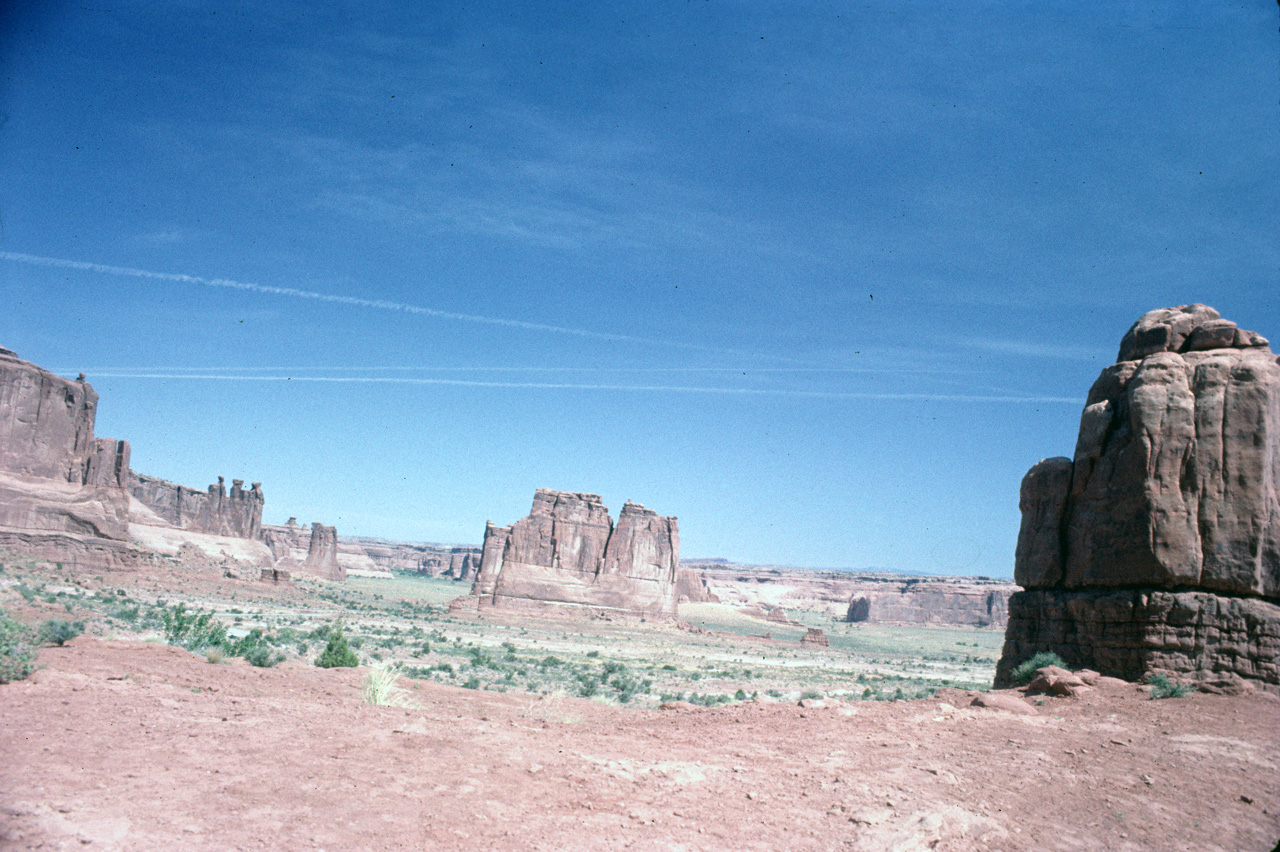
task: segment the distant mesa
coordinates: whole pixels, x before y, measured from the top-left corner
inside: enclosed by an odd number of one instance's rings
[[[599,495],[541,489],[536,492],[530,514],[509,527],[487,524],[480,567],[471,592],[479,607],[511,608],[610,613],[666,618],[677,616],[677,574],[679,542],[676,518],[660,516],[645,507],[628,501],[621,511],[616,529]]]
[[[1033,466],[1022,481],[1015,581],[1025,589],[1011,597],[1005,647],[997,672],[997,685],[1008,684],[1012,667],[1040,650],[1057,651],[1070,665],[1130,679],[1156,669],[1201,678],[1243,678],[1280,691],[1280,363],[1265,338],[1221,318],[1216,310],[1199,304],[1152,311],[1140,318],[1123,337],[1117,363],[1104,369],[1087,396],[1073,458],[1050,458]]]
[[[852,623],[953,625],[1002,628],[1007,624],[1008,600],[1017,587],[1010,581],[985,577],[911,576],[885,571],[824,570],[775,565],[741,565],[721,558],[711,559],[702,558],[685,560],[680,571],[695,574],[708,590],[715,589],[718,601],[736,605],[745,614],[762,619],[767,618],[769,609],[779,600],[793,606],[821,611],[834,618]],[[752,586],[779,590],[768,594],[752,593]]]
[[[846,622],[940,624],[984,627],[1002,627],[1007,623],[1009,598],[1015,588],[1006,582],[986,581],[975,578],[924,577],[859,583],[849,598],[845,616]]]
[[[698,571],[684,567],[678,567],[676,574],[677,600],[678,604],[689,603],[720,603],[719,597],[712,592],[706,580]]]

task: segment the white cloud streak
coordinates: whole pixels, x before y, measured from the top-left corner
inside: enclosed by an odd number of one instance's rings
[[[606,341],[649,345],[744,356],[756,356],[760,353],[714,347],[680,341],[665,340],[537,323],[520,320],[459,313],[394,301],[320,292],[301,289],[176,273],[169,273],[6,251],[0,251],[0,259],[36,266],[42,266],[234,290],[419,315],[449,320],[490,325],[515,329],[559,334]],[[796,359],[770,355],[774,360],[791,361]]]
[[[99,372],[91,378],[104,378],[146,380],[174,380],[409,385],[512,389],[538,389],[758,396],[774,396],[829,399],[1034,404],[1080,404],[1078,399],[1068,397],[909,393],[851,392],[666,385],[635,385],[592,383],[492,381],[434,378],[347,376],[275,376],[160,372]]]

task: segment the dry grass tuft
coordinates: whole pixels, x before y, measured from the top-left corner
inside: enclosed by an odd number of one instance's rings
[[[414,708],[418,706],[414,699],[398,682],[401,676],[401,666],[397,663],[380,663],[371,667],[364,686],[363,695],[365,701],[371,705],[407,708]]]

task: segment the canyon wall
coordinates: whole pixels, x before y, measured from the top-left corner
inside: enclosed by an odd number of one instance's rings
[[[136,561],[137,555],[128,548],[128,494],[126,489],[129,454],[128,442],[94,437],[98,395],[82,375],[76,380],[64,379],[19,358],[11,350],[0,348],[0,545],[38,557],[95,567],[116,567]]]
[[[677,610],[676,576],[679,546],[676,518],[661,516],[629,500],[620,514],[616,529],[599,495],[537,490],[529,516],[506,528],[487,523],[480,566],[471,591],[480,607],[531,608],[608,612],[674,618]]]
[[[248,490],[243,488],[243,479],[234,479],[229,494],[222,477],[202,491],[129,470],[128,485],[130,495],[171,526],[194,532],[258,540],[262,532],[261,517],[265,498],[260,483],[254,482]]]
[[[1116,364],[1104,369],[1085,400],[1074,457],[1041,460],[1024,477],[1020,498],[1022,516],[1015,561],[1015,581],[1027,591],[1014,594],[997,683],[1006,684],[1012,667],[1041,649],[1056,651],[1069,663],[1132,679],[1156,668],[1199,678],[1238,677],[1280,689],[1280,361],[1259,334],[1241,329],[1205,305],[1191,305],[1148,312],[1124,335]]]
[[[997,581],[983,581],[973,578],[932,578],[926,578],[857,583],[849,598],[845,619],[849,622],[898,623],[1003,627],[1008,621],[1008,601],[1014,590],[1009,584]]]
[[[1007,621],[1007,603],[1016,586],[1008,581],[983,577],[909,576],[881,571],[852,571],[811,569],[783,566],[747,566],[718,559],[685,561],[681,570],[692,572],[723,602],[744,606],[782,606],[823,612],[833,618],[851,622],[948,625],[1004,627]]]

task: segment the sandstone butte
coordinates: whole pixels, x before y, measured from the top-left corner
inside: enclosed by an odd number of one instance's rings
[[[1012,667],[1039,651],[1055,651],[1074,668],[1087,668],[1131,680],[1157,670],[1234,688],[1244,679],[1271,691],[1280,691],[1280,362],[1263,337],[1220,318],[1216,310],[1200,304],[1150,311],[1125,333],[1116,363],[1104,369],[1087,396],[1073,458],[1048,458],[1033,466],[1022,481],[1020,503],[1022,518],[1015,558],[1015,582],[1023,588],[1009,600],[1009,622],[995,684],[1008,685]]]
[[[679,543],[676,517],[662,517],[643,506],[628,501],[620,513],[616,529],[599,495],[538,489],[529,515],[507,528],[487,523],[480,568],[471,593],[479,607],[542,609],[585,612],[607,612],[674,619],[677,611],[677,574]]]
[[[0,348],[0,546],[28,555],[87,569],[131,568],[190,546],[203,553],[197,558],[224,558],[228,548],[257,567],[270,565],[270,555],[258,541],[264,497],[259,482],[244,490],[242,480],[234,480],[229,493],[222,478],[204,492],[131,471],[129,442],[94,437],[98,395],[82,375],[73,381],[55,375]]]

